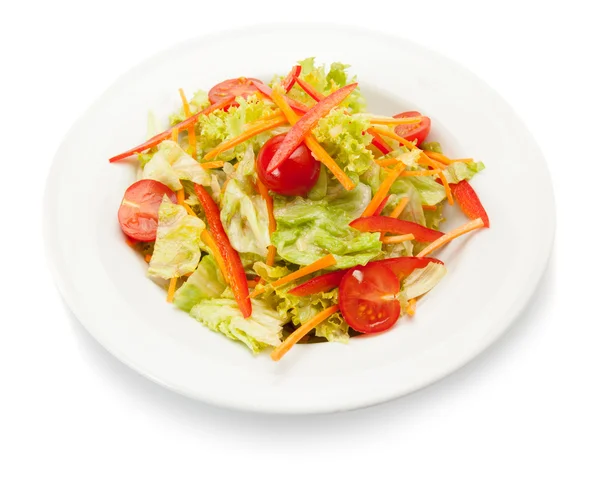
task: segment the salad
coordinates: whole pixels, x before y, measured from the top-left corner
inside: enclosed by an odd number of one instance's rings
[[[128,243],[146,259],[149,277],[165,288],[168,301],[210,329],[243,344],[256,353],[270,348],[272,360],[280,360],[295,344],[324,341],[345,343],[355,335],[383,332],[396,324],[402,315],[414,316],[418,299],[433,288],[447,272],[443,262],[430,255],[461,234],[489,226],[489,219],[469,180],[485,166],[469,158],[454,159],[444,154],[439,143],[428,140],[432,120],[415,110],[390,116],[369,114],[357,80],[347,73],[348,66],[337,62],[325,67],[308,58],[296,64],[286,76],[275,76],[270,83],[243,77],[223,81],[207,91],[197,91],[189,100],[180,89],[181,107],[169,117],[170,128],[160,130],[153,115],[149,116],[147,141],[109,160],[114,163],[137,155],[139,179],[126,190],[117,216]],[[466,224],[442,233],[445,205],[457,205],[469,220]]]

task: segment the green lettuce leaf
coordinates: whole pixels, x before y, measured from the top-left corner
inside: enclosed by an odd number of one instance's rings
[[[192,98],[188,100],[189,105],[192,115],[206,108],[211,104],[208,98],[208,93],[202,90],[197,90]],[[184,112],[183,107],[180,110],[170,115],[169,120],[171,125],[174,125],[182,121],[187,118]]]
[[[251,123],[273,111],[273,105],[255,96],[250,96],[246,99],[239,96],[236,100],[240,105],[230,107],[227,111],[217,110],[207,115],[201,116],[198,121],[200,129],[198,146],[202,153],[206,153],[228,139],[238,136],[244,131],[247,124]],[[220,154],[216,159],[226,161],[243,158],[247,147],[251,146],[256,153],[264,143],[276,133],[281,132],[281,128],[265,132]]]
[[[432,142],[425,142],[420,145],[421,149],[428,151],[437,152],[435,153],[443,154],[443,152],[442,147],[440,143],[435,141],[430,141]]]
[[[216,262],[213,257],[205,254],[197,268],[182,286],[175,292],[174,299],[174,304],[179,308],[187,312],[195,305],[204,299],[219,297],[225,290],[227,286]]]
[[[447,167],[444,172],[449,183],[457,183],[463,180],[469,180],[476,174],[484,169],[485,165],[481,162],[466,163],[464,162],[454,162]]]
[[[163,183],[168,186],[173,190],[178,190],[183,187],[179,179],[188,180],[195,183],[206,186],[211,184],[211,176],[199,163],[182,149],[180,145],[170,140],[165,140],[158,146],[158,150],[145,165],[142,172],[143,178],[156,180]]]
[[[416,298],[426,293],[436,286],[442,278],[446,275],[447,271],[443,264],[434,263],[430,263],[424,268],[415,270],[404,280],[402,289],[401,291],[407,300],[409,299]]]
[[[263,301],[259,300],[252,300],[252,316],[246,319],[242,315],[234,298],[203,299],[191,309],[190,315],[213,331],[218,332],[235,341],[240,341],[255,353],[271,346],[276,346],[281,343],[282,327],[286,320],[276,311]]]
[[[329,253],[333,254],[337,261],[336,268],[345,268],[365,263],[379,255],[381,251],[381,243],[377,233],[362,233],[348,226],[348,223],[360,215],[371,199],[371,190],[360,182],[353,191],[345,191],[341,185],[332,182],[326,197],[318,201],[314,201],[298,197],[294,199],[275,197],[275,208],[274,212],[277,223],[277,229],[272,239],[280,257],[289,262],[300,265],[307,265]]]
[[[201,234],[205,227],[204,222],[199,218],[189,215],[182,206],[174,204],[165,196],[159,208],[157,236],[152,257],[149,264],[148,275],[152,277],[158,277],[166,279],[182,276],[195,270],[200,258],[200,246]]]
[[[319,121],[312,133],[332,157],[346,172],[360,175],[364,173],[372,166],[374,158],[373,154],[367,147],[371,142],[372,136],[366,132],[370,125],[366,115],[353,115],[345,113],[342,109],[335,109]]]

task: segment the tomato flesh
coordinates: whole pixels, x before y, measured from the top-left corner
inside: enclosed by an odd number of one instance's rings
[[[391,270],[384,266],[378,265],[368,265],[363,267],[358,266],[348,271],[342,279],[339,289],[339,303],[341,312],[348,325],[355,330],[362,333],[375,333],[385,331],[394,325],[400,316],[401,311],[400,304],[396,297],[400,289],[399,279]]]
[[[320,173],[321,165],[312,155],[309,149],[302,143],[281,165],[271,172],[266,171],[270,162],[278,148],[284,139],[286,134],[284,133],[273,137],[264,144],[259,153],[257,159],[257,174],[262,183],[269,189],[277,193],[290,196],[297,195],[305,195],[316,183]]]
[[[396,126],[395,130],[396,134],[410,141],[417,140],[415,144],[419,145],[424,142],[430,131],[431,125],[431,121],[429,117],[423,116],[417,111],[409,111],[394,115],[394,118],[404,118],[421,117],[421,121],[418,123]]]
[[[253,85],[253,81],[261,82],[258,79],[241,77],[232,79],[226,80],[214,86],[208,93],[209,101],[213,104],[223,101],[223,100],[232,96],[241,96],[245,98],[260,91]]]
[[[144,179],[134,183],[127,189],[122,200],[118,213],[118,218],[122,231],[131,238],[138,241],[152,241],[156,239],[156,235],[158,223],[158,211],[164,195],[167,195],[174,204],[177,200],[176,195],[169,187],[155,180]]]

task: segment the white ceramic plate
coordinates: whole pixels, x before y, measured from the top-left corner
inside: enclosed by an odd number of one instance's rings
[[[239,30],[191,40],[153,57],[122,76],[73,126],[56,155],[48,182],[45,200],[45,234],[47,251],[60,291],[79,320],[98,341],[123,362],[149,378],[182,394],[221,406],[263,412],[292,413],[332,412],[375,404],[414,391],[454,371],[481,352],[504,332],[531,297],[548,260],[554,233],[554,208],[551,184],[543,158],[531,135],[506,102],[474,75],[448,59],[405,40],[353,28],[318,25],[282,25]],[[145,277],[145,263],[125,244],[117,222],[117,210],[126,187],[135,180],[133,164],[108,164],[109,157],[143,141],[148,111],[153,110],[160,120],[179,107],[178,87],[190,93],[199,88],[208,89],[219,81],[242,75],[269,80],[274,73],[286,73],[295,60],[315,55],[320,62],[342,61],[353,66],[372,112],[389,115],[414,108],[432,117],[431,139],[440,141],[451,156],[483,159],[488,168],[473,182],[491,218],[491,228],[456,241],[436,255],[446,262],[448,275],[435,290],[420,301],[416,317],[379,336],[354,339],[348,344],[323,344],[296,346],[279,364],[265,356],[253,357],[244,347],[208,330],[165,301],[165,293]],[[463,221],[452,211],[448,211],[448,228]]]

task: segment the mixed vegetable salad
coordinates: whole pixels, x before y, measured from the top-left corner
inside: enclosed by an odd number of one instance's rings
[[[160,132],[152,115],[148,121],[148,141],[109,160],[113,163],[137,154],[140,178],[127,189],[118,212],[119,222],[129,244],[146,258],[149,276],[167,289],[167,300],[206,326],[244,344],[255,353],[271,347],[273,360],[279,360],[296,342],[347,342],[351,336],[384,331],[395,325],[401,315],[415,315],[417,299],[432,289],[447,272],[443,262],[429,255],[459,235],[490,225],[487,214],[468,180],[485,167],[480,161],[447,158],[438,142],[428,141],[431,119],[414,110],[387,117],[369,113],[357,82],[347,74],[348,65],[333,63],[328,69],[309,58],[298,63],[287,76],[276,76],[268,85],[257,79],[240,77],[217,84],[208,92],[198,91],[188,100],[180,89],[181,108],[170,116],[170,128]],[[456,203],[471,221],[446,233],[440,231],[444,205]]]

